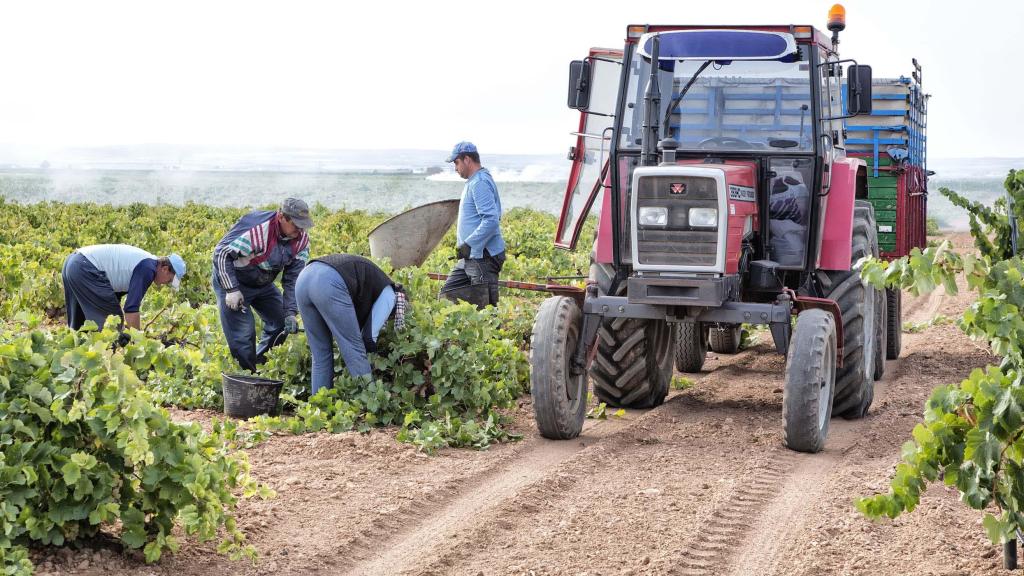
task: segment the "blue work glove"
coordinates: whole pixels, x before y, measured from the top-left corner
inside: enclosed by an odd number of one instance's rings
[[[290,334],[296,334],[298,331],[298,325],[296,316],[292,314],[286,317],[284,321],[284,331]]]

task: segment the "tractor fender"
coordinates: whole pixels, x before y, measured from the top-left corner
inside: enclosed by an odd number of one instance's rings
[[[850,270],[852,248],[851,243],[858,170],[866,170],[866,164],[863,159],[847,157],[835,160],[831,167],[831,185],[828,193],[824,198],[824,214],[821,247],[819,254],[819,269],[841,271]]]

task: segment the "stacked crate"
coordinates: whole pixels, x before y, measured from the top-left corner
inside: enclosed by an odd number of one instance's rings
[[[922,92],[916,73],[914,78],[874,79],[872,83],[872,113],[845,119],[846,138],[845,144],[848,155],[864,158],[868,166],[868,199],[874,205],[880,246],[883,257],[892,258],[906,255],[912,248],[925,246],[927,185],[926,144],[927,95]]]
[[[872,156],[864,156],[868,164],[868,199],[874,207],[878,231],[879,248],[883,254],[896,252],[897,248],[896,228],[897,228],[899,177],[892,175],[890,171],[893,161],[887,154],[883,153],[876,159]]]

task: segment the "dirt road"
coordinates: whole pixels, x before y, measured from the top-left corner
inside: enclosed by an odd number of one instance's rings
[[[1002,574],[1000,553],[985,540],[979,514],[957,503],[956,494],[940,486],[929,489],[916,513],[893,522],[871,523],[854,510],[853,499],[883,489],[932,387],[959,379],[994,359],[952,325],[941,324],[904,336],[902,358],[889,363],[869,417],[859,421],[833,420],[825,452],[811,456],[784,449],[781,439],[782,360],[764,343],[734,356],[712,357],[691,388],[674,392],[661,408],[588,422],[578,440],[554,443],[536,436],[528,396],[515,414],[525,440],[479,452],[451,449],[429,458],[394,440],[393,431],[275,438],[249,452],[257,475],[280,493],[276,500],[244,502],[239,517],[261,556],[259,564],[233,563],[215,554],[212,545],[185,544],[180,553],[152,567],[113,551],[93,549],[42,557],[41,572],[93,574],[223,574],[570,575],[667,574],[691,575],[934,574]],[[954,318],[970,303],[970,295],[906,299],[905,321],[923,322],[941,313]]]

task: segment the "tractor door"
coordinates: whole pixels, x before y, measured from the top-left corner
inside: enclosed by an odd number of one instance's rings
[[[819,136],[822,153],[822,166],[820,192],[816,197],[817,225],[809,239],[810,245],[815,246],[812,265],[816,268],[820,266],[821,258],[821,243],[824,236],[825,216],[828,210],[834,165],[835,159],[845,157],[845,147],[842,116],[843,112],[841,90],[841,67],[838,61],[838,57],[819,48],[819,64],[817,68],[817,76],[819,83],[819,111],[820,115]]]
[[[554,242],[556,246],[570,250],[574,249],[588,214],[605,181],[612,140],[612,128],[621,72],[622,52],[617,50],[592,49],[587,60],[590,64],[590,97],[588,107],[580,112],[579,130],[574,132],[575,144],[570,150],[569,155],[572,165]]]

